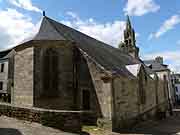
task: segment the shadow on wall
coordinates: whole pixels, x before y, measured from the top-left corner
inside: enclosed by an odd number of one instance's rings
[[[10,128],[0,128],[0,135],[23,135],[19,130]]]

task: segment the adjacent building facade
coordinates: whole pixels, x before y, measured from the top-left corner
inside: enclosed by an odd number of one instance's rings
[[[147,66],[140,59],[138,54],[139,50],[135,43],[135,34],[128,17],[126,29],[124,32],[125,41],[122,45],[122,49],[118,49],[99,41],[49,18],[44,16],[38,33],[32,39],[13,48],[7,51],[2,51],[0,62],[8,65],[3,68],[8,70],[4,76],[8,76],[7,80],[3,80],[8,89],[6,93],[11,97],[10,102],[12,104],[23,107],[34,107],[61,110],[82,110],[86,112],[85,122],[89,117],[102,118],[107,119],[112,122],[113,131],[121,131],[121,129],[127,129],[129,128],[139,121],[148,119],[162,113],[166,113],[169,108],[168,97],[168,82],[158,77],[157,73]],[[4,58],[6,61],[2,62]]]
[[[9,66],[9,60],[6,56],[9,52],[10,54],[10,50],[7,50],[1,53],[0,64],[0,95],[1,99],[0,97],[1,101],[3,101],[10,102],[11,94],[9,86],[9,69],[10,71]]]

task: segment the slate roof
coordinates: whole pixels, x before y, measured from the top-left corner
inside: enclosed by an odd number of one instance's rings
[[[107,44],[97,40],[87,35],[67,26],[60,23],[45,16],[44,15],[41,25],[37,34],[32,37],[28,38],[28,40],[25,40],[24,43],[29,41],[36,40],[64,40],[71,41],[76,43],[75,45],[89,56],[100,65],[107,70],[112,71],[112,73],[124,74],[129,76],[131,74],[126,67],[126,65],[131,65],[140,64],[144,65],[145,69],[148,74],[153,74],[154,72],[145,65],[140,59],[136,59],[127,54],[126,54],[119,49],[113,47]],[[9,51],[4,51],[6,52],[0,52],[0,58],[4,56]]]
[[[4,57],[9,53],[11,52],[11,49],[7,49],[7,50],[0,51],[0,59],[4,59],[2,58]]]
[[[43,19],[40,29],[38,33],[34,38],[33,40],[66,40],[71,41],[76,43],[75,45],[79,48],[83,50],[85,52],[98,63],[102,66],[107,70],[113,71],[117,71],[121,68],[126,66],[124,65],[128,65],[140,63],[137,59],[132,58],[131,56],[124,53],[118,49],[111,46],[95,39],[78,31],[74,29],[64,25],[45,16]]]
[[[145,65],[146,65],[152,69],[154,71],[160,71],[169,70],[167,65],[159,63],[155,60],[146,60],[144,61]]]

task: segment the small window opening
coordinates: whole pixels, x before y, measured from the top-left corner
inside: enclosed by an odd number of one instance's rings
[[[0,82],[0,90],[3,90],[3,82]]]
[[[1,66],[1,72],[4,72],[4,63],[2,63]]]

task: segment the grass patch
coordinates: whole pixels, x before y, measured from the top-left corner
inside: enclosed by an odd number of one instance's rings
[[[100,128],[96,126],[83,126],[82,130],[85,132],[89,133],[91,135],[109,135],[111,133],[111,129],[107,128]]]

